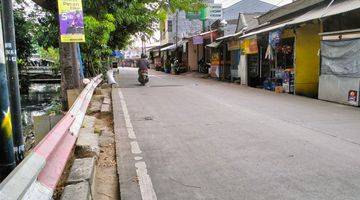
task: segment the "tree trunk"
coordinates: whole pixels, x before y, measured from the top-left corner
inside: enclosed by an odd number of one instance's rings
[[[81,85],[80,74],[80,64],[77,53],[77,48],[76,43],[60,43],[60,57],[61,79],[61,93],[63,110],[67,110],[68,108],[67,95],[67,90],[74,89],[79,89]]]

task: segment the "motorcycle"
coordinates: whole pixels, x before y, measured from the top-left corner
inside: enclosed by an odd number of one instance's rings
[[[202,59],[198,62],[199,68],[199,72],[202,73],[206,74],[210,72],[208,71],[210,67],[208,63],[206,63],[204,59]]]
[[[145,84],[149,82],[149,80],[148,69],[139,69],[139,73],[138,73],[139,75],[138,80],[141,85],[143,86],[147,85]]]

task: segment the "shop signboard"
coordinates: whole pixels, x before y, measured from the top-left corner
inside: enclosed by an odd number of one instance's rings
[[[257,39],[246,39],[242,41],[242,48],[244,53],[247,54],[257,54],[258,52],[258,50]]]
[[[219,69],[220,61],[220,57],[219,53],[215,52],[213,52],[211,56],[211,65],[210,72],[209,72],[211,76],[211,77],[216,78],[220,77],[219,76]]]
[[[279,46],[280,42],[281,35],[282,31],[280,30],[276,30],[269,33],[269,43],[272,48],[275,49]]]
[[[200,19],[201,15],[201,13],[199,12],[186,12],[186,19],[191,20],[193,20]]]
[[[220,65],[220,60],[219,53],[214,52],[213,54],[212,52],[211,65],[216,65],[216,66]]]
[[[203,44],[204,42],[204,38],[201,36],[194,36],[193,39],[193,44],[196,45]]]
[[[228,50],[230,51],[234,51],[240,49],[241,45],[240,40],[232,40],[228,42]]]
[[[222,5],[221,3],[217,4],[213,3],[210,3],[208,6],[208,10],[209,10],[207,14],[207,19],[213,19],[217,20],[218,19],[222,19]]]
[[[85,42],[84,23],[83,16],[82,1],[80,0],[58,0],[59,18],[60,28],[61,42],[65,43],[80,42]]]
[[[222,19],[223,12],[222,8],[222,4],[218,4],[210,3],[207,8],[207,14],[206,12],[207,16],[206,19],[213,19],[215,20]]]

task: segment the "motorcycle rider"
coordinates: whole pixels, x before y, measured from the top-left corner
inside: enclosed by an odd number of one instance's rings
[[[145,70],[149,69],[149,67],[150,63],[148,62],[147,57],[143,52],[141,55],[141,59],[137,61],[137,67],[139,68],[138,72],[140,73],[141,70]]]
[[[142,76],[142,71],[146,71],[147,72],[150,67],[150,63],[148,62],[147,57],[143,52],[141,55],[141,59],[137,61],[136,66],[137,64],[138,70],[138,75],[140,80],[140,76]]]

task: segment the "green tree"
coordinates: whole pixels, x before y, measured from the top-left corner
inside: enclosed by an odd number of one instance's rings
[[[115,18],[110,14],[106,14],[99,20],[91,16],[86,16],[84,19],[86,26],[85,30],[86,38],[86,43],[82,44],[82,53],[84,61],[90,76],[93,76],[100,73],[103,73],[102,60],[106,60],[107,56],[108,58],[112,52],[108,45],[108,41],[110,40],[111,34],[115,29],[115,24],[114,26]]]
[[[31,33],[33,32],[34,22],[28,17],[27,17],[25,12],[23,8],[19,8],[21,9],[15,9],[14,14],[14,21],[15,27],[16,41],[18,60],[18,65],[21,70],[26,64],[27,60],[32,54],[36,52],[32,34]]]
[[[202,0],[105,0],[83,0],[85,20],[86,43],[82,44],[82,53],[90,75],[94,75],[104,68],[101,64],[113,49],[122,49],[131,43],[132,36],[140,32],[147,35],[153,34],[158,22],[166,17],[166,12],[173,12],[177,10],[193,10],[201,6]],[[73,44],[60,43],[59,47],[60,51],[60,59],[62,78],[62,93],[63,99],[66,99],[66,90],[79,87],[79,65],[77,61],[76,50],[76,46]],[[46,44],[51,44],[55,46],[56,41],[51,37],[59,38],[58,28],[58,22],[54,22],[57,17],[57,1],[51,0],[31,0],[48,11],[49,19],[43,19],[44,29],[40,31],[45,37],[50,36],[49,38],[40,39],[40,41],[46,41]]]

